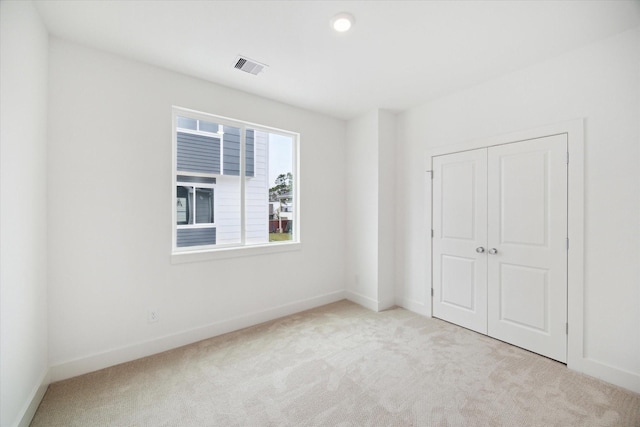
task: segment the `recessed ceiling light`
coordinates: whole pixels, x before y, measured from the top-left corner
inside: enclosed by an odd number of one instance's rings
[[[345,32],[349,30],[353,25],[355,21],[353,16],[348,13],[344,12],[338,14],[333,17],[331,21],[331,25],[334,30],[338,32]]]

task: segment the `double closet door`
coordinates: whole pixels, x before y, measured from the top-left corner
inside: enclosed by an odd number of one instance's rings
[[[558,135],[433,157],[433,316],[566,363],[567,280],[567,135]]]

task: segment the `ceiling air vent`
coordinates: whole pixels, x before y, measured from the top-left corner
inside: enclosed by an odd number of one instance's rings
[[[263,71],[263,70],[269,66],[266,65],[242,56],[238,56],[234,68],[251,74],[256,75]]]

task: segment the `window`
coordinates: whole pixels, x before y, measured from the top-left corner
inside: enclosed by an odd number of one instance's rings
[[[298,242],[299,207],[297,193],[297,160],[298,138],[297,134],[175,107],[173,113],[174,154],[173,173],[173,253],[216,251],[227,248],[279,245]]]

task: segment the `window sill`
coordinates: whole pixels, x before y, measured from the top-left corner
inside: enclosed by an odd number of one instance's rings
[[[230,247],[215,249],[211,249],[196,251],[173,252],[171,256],[171,264],[180,264],[233,258],[254,256],[294,251],[298,251],[302,249],[301,242],[282,242],[280,243],[272,243],[246,246]]]

